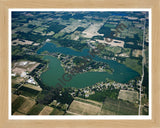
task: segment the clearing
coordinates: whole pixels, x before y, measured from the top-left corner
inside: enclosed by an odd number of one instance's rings
[[[132,102],[133,103],[139,102],[138,101],[138,92],[134,91],[124,90],[120,90],[119,94],[118,99],[120,99]]]

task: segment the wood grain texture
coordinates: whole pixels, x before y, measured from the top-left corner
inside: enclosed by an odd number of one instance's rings
[[[160,43],[160,4],[160,0],[102,0],[64,0],[0,0],[0,87],[1,85],[0,92],[0,128],[29,128],[27,127],[34,128],[54,128],[52,127],[61,128],[95,128],[99,127],[104,128],[108,127],[109,128],[122,128],[126,127],[135,128],[160,128],[160,70],[160,65],[159,67],[160,59],[160,49],[159,51]],[[11,8],[151,8],[152,10],[152,120],[93,120],[73,120],[75,121],[69,120],[12,120],[8,120],[8,9]]]

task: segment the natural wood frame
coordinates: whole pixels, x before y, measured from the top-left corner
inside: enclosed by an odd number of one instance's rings
[[[160,38],[159,33],[160,35],[160,25],[159,27],[160,19],[158,16],[160,15],[160,1],[158,0],[113,0],[115,1],[107,0],[92,0],[88,1],[84,0],[72,0],[68,1],[64,0],[25,0],[0,0],[0,86],[1,84],[0,93],[0,128],[24,128],[31,127],[29,128],[42,127],[48,127],[46,128],[55,127],[64,127],[68,128],[73,127],[79,128],[83,127],[92,128],[97,127],[101,127],[106,128],[104,127],[120,128],[124,127],[141,128],[156,128],[160,127],[160,89],[159,84],[160,86],[160,78],[159,80],[160,75],[159,73],[160,69],[158,64],[160,61],[159,57],[160,53],[159,46]],[[8,54],[8,15],[8,8],[151,8],[152,10],[152,119],[150,120],[73,120],[18,120],[9,120],[8,117]]]

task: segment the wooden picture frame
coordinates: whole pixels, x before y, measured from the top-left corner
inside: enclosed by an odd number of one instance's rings
[[[52,0],[54,1],[46,0],[37,0],[33,1],[29,0],[30,1],[22,0],[23,1],[17,0],[6,0],[8,1],[1,0],[0,3],[0,42],[0,86],[1,84],[0,93],[0,102],[1,100],[0,109],[0,127],[5,128],[15,127],[16,128],[24,128],[28,127],[32,128],[37,127],[48,127],[46,128],[55,127],[68,127],[66,128],[74,127],[78,128],[83,127],[88,127],[86,128],[95,127],[111,127],[115,128],[120,127],[120,128],[124,127],[151,128],[151,127],[156,128],[160,127],[160,88],[159,86],[160,82],[159,77],[159,73],[160,69],[158,65],[159,61],[159,46],[158,42],[160,41],[160,35],[159,26],[160,18],[158,17],[160,13],[160,4],[159,0],[144,0],[140,1],[136,0],[135,1],[119,0],[112,1],[108,0],[102,1],[98,1],[90,0],[92,1],[76,0],[69,1],[61,0]],[[152,23],[152,33],[151,37],[152,45],[152,76],[151,80],[152,84],[151,83],[152,89],[152,97],[151,101],[152,101],[151,105],[152,111],[151,119],[146,120],[146,119],[125,120],[119,119],[113,120],[109,119],[105,120],[93,120],[89,119],[85,120],[41,120],[9,120],[9,97],[8,93],[9,87],[8,89],[9,80],[8,82],[9,76],[9,63],[8,59],[9,55],[9,48],[8,44],[9,40],[9,21],[8,23],[9,15],[9,9],[13,8],[70,8],[107,8],[105,9],[114,8],[135,8],[140,9],[144,8],[151,9],[152,17],[151,19]]]

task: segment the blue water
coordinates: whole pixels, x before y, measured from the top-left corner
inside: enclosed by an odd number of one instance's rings
[[[88,55],[88,51],[90,50],[86,49],[85,49],[81,52],[76,51],[72,49],[65,47],[57,47],[55,44],[51,43],[47,43],[36,52],[39,54],[44,51],[48,51],[50,53],[56,53],[54,52],[58,53],[62,53],[68,55],[80,56],[84,56]]]
[[[125,83],[132,79],[140,75],[135,71],[127,67],[123,64],[121,64],[115,61],[111,60],[106,60],[101,58],[97,56],[92,59],[100,62],[104,62],[108,64],[108,65],[115,71],[111,74],[107,72],[91,72],[79,74],[74,77],[71,81],[67,83],[68,85],[73,86],[75,85],[79,87],[89,86],[89,84],[93,84],[97,82],[103,81],[107,78],[116,81],[116,82]],[[79,56],[85,56],[89,55],[88,50],[89,52],[89,49],[85,49],[80,52],[81,51],[76,51],[72,49],[64,47],[57,47],[55,44],[51,43],[46,43],[45,45],[40,48],[37,52],[39,54],[42,52],[47,51],[50,53],[60,53],[68,55]],[[47,77],[42,73],[41,77],[42,76],[43,76],[42,79],[44,83],[49,83],[46,81],[50,81],[48,79],[46,80]],[[54,86],[57,80],[55,80],[53,81],[52,79],[50,80],[54,82],[50,84],[50,86]],[[61,72],[61,76],[58,77],[60,77],[64,74],[62,73]],[[46,71],[45,74],[47,74]],[[53,62],[52,64],[54,64]],[[54,75],[54,72],[53,73]]]

